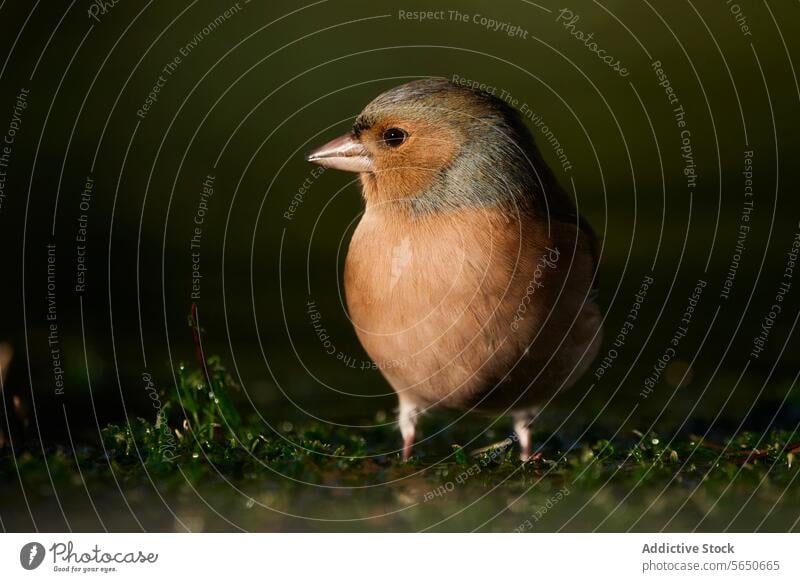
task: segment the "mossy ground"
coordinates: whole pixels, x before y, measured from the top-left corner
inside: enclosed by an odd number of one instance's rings
[[[390,421],[380,422],[374,428],[358,429],[320,424],[268,426],[261,420],[240,418],[233,404],[236,385],[217,359],[210,358],[204,371],[181,369],[177,388],[159,393],[160,412],[151,420],[138,418],[102,429],[102,442],[90,447],[30,446],[3,453],[0,463],[0,517],[5,530],[16,530],[205,531],[502,531],[785,531],[796,529],[800,506],[800,435],[791,432],[745,433],[718,443],[692,435],[673,438],[639,433],[562,448],[550,439],[536,462],[521,463],[511,442],[478,453],[474,451],[507,435],[482,429],[482,441],[469,448],[433,440],[418,448],[413,460],[403,464],[396,449],[399,438]],[[456,428],[449,438],[471,438],[468,426]]]

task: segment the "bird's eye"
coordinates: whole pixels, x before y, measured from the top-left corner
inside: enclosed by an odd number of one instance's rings
[[[390,128],[383,132],[382,138],[385,144],[390,147],[394,148],[398,147],[403,144],[407,137],[407,133],[403,130],[399,128]]]

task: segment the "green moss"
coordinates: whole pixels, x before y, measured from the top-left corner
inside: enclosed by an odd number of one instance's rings
[[[233,405],[238,387],[217,358],[208,358],[206,372],[181,366],[177,386],[160,391],[162,410],[153,421],[140,418],[102,429],[102,446],[73,451],[58,446],[43,453],[35,448],[1,456],[0,477],[7,484],[21,481],[33,507],[58,492],[65,505],[88,492],[132,491],[148,500],[157,491],[172,501],[194,499],[194,509],[209,519],[220,511],[207,507],[208,498],[252,529],[404,530],[425,528],[458,530],[476,528],[513,531],[524,518],[539,529],[584,529],[602,524],[609,529],[661,527],[666,521],[670,528],[727,526],[724,516],[756,520],[765,507],[800,503],[797,484],[799,446],[794,432],[743,433],[721,443],[694,436],[674,438],[636,432],[618,440],[589,442],[568,451],[546,449],[536,463],[521,464],[510,440],[474,453],[457,444],[435,458],[428,443],[411,462],[402,463],[397,452],[398,436],[393,426],[359,431],[318,423],[274,428],[241,416]],[[302,519],[287,527],[283,513],[318,516],[326,521]],[[261,511],[262,521],[246,522],[255,510]],[[229,529],[224,520],[204,529]],[[154,529],[167,529],[159,512]],[[369,522],[352,521],[354,515],[371,517]],[[717,521],[702,517],[703,509],[712,512]],[[540,509],[553,506],[556,498],[560,511]],[[6,520],[10,510],[4,507],[1,512]],[[769,515],[797,515],[795,511]]]

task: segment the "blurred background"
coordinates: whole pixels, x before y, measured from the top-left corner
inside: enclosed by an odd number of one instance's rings
[[[800,361],[796,328],[800,283],[786,276],[800,217],[797,174],[798,82],[794,70],[800,21],[796,3],[586,2],[569,8],[550,2],[459,2],[459,15],[440,2],[374,3],[335,0],[303,4],[279,1],[95,3],[6,1],[0,7],[0,134],[7,136],[0,220],[4,262],[0,288],[0,339],[13,354],[4,383],[6,410],[23,407],[27,415],[6,417],[23,438],[60,442],[96,442],[99,425],[153,412],[144,377],[168,391],[181,363],[195,364],[195,347],[187,319],[196,302],[207,354],[219,354],[242,388],[237,405],[272,426],[311,420],[357,426],[391,421],[396,400],[357,342],[344,308],[340,275],[348,241],[362,210],[359,187],[349,174],[319,171],[305,162],[302,153],[348,130],[359,110],[380,92],[409,80],[430,75],[471,80],[507,98],[525,113],[544,157],[603,240],[600,274],[607,341],[598,360],[570,397],[546,413],[567,432],[609,436],[619,430],[685,431],[793,428],[800,419],[800,399],[792,388]]]

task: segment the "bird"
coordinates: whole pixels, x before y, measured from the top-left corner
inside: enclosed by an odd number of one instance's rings
[[[520,113],[502,98],[440,77],[425,77],[389,89],[373,99],[356,118],[350,131],[307,154],[306,160],[327,168],[359,173],[364,209],[350,241],[343,274],[347,311],[362,346],[398,396],[398,423],[402,438],[402,460],[411,458],[420,417],[441,407],[510,418],[523,463],[540,458],[532,453],[532,424],[545,402],[574,384],[596,358],[602,342],[602,315],[598,302],[599,239],[546,163]]]

